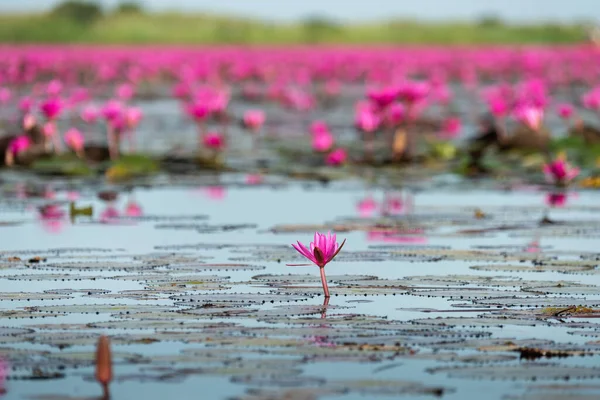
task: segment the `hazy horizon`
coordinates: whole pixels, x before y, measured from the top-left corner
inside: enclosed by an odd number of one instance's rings
[[[493,15],[510,22],[573,22],[585,20],[600,22],[600,8],[598,0],[573,0],[569,3],[562,0],[489,0],[482,2],[478,0],[455,0],[451,3],[443,0],[421,0],[417,2],[403,2],[396,0],[375,0],[364,2],[353,2],[346,0],[306,0],[302,2],[284,3],[275,6],[272,0],[255,0],[251,2],[242,0],[169,0],[138,0],[149,11],[207,12],[237,15],[279,21],[293,21],[312,15],[317,15],[341,21],[363,21],[401,18],[438,21],[443,20],[473,20],[485,15]],[[51,9],[60,0],[0,0],[0,13],[43,11]],[[108,8],[118,4],[119,0],[96,1]]]

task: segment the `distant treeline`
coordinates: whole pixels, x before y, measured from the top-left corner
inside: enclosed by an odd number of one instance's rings
[[[349,44],[389,43],[408,44],[523,44],[532,43],[551,44],[580,42],[587,39],[589,28],[585,23],[567,25],[552,23],[529,25],[508,24],[493,15],[485,16],[474,22],[441,22],[431,23],[403,20],[355,24],[343,24],[318,16],[310,16],[297,23],[276,23],[247,18],[201,14],[147,13],[140,4],[134,1],[121,2],[117,7],[108,10],[91,1],[68,0],[58,5],[48,13],[0,15],[0,42],[9,43],[100,43],[123,44],[312,44],[316,43]]]

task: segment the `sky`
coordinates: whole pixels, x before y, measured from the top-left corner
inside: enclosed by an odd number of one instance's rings
[[[545,21],[568,22],[585,20],[600,23],[600,0],[137,0],[150,10],[163,11],[200,11],[233,14],[273,20],[289,21],[297,20],[310,15],[318,15],[342,21],[364,21],[386,19],[394,17],[426,20],[473,19],[483,15],[495,14],[505,20],[514,22]],[[49,9],[60,0],[0,0],[0,12],[40,11]],[[96,0],[107,7],[117,4],[120,0]]]

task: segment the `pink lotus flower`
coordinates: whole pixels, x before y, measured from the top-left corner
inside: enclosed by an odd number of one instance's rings
[[[371,110],[366,108],[360,108],[357,112],[355,119],[355,124],[357,128],[363,132],[371,133],[377,130],[381,122],[380,118]]]
[[[9,102],[12,96],[12,94],[11,90],[5,87],[0,87],[0,104],[5,104]]]
[[[49,96],[54,97],[59,96],[63,89],[63,85],[62,82],[56,79],[55,79],[51,81],[50,81],[47,86],[46,88],[46,92]]]
[[[461,120],[457,117],[450,117],[443,121],[443,124],[441,136],[445,139],[453,139],[457,137],[460,133],[461,128],[462,128],[461,124]]]
[[[248,129],[255,131],[259,130],[263,125],[265,121],[265,113],[261,110],[249,110],[245,112],[243,119],[244,126]]]
[[[564,103],[559,105],[558,104],[557,112],[558,110],[558,115],[563,119],[567,119],[571,118],[574,113],[574,107],[570,104]]]
[[[92,105],[87,106],[82,109],[80,116],[83,121],[87,123],[92,124],[96,122],[99,116],[99,111],[96,107]]]
[[[125,112],[125,117],[127,124],[128,128],[133,129],[138,125],[141,120],[143,116],[142,110],[137,107],[130,107],[132,108],[128,108]]]
[[[515,110],[515,117],[527,126],[533,130],[537,131],[541,126],[542,121],[544,116],[544,112],[542,108],[527,106],[523,106],[525,107],[520,107]]]
[[[23,128],[25,131],[29,131],[31,129],[35,126],[37,122],[35,116],[31,114],[27,113],[23,118]]]
[[[213,133],[208,133],[204,136],[203,141],[204,146],[209,149],[216,150],[214,151],[219,151],[223,150],[224,146],[225,146],[224,139],[222,135],[218,133],[212,132]]]
[[[502,117],[506,115],[508,113],[509,107],[505,99],[497,97],[496,97],[489,100],[489,105],[490,111],[494,116],[498,117]]]
[[[56,127],[56,126],[52,121],[48,122],[42,126],[42,132],[45,137],[49,138],[55,135],[57,130]]]
[[[292,247],[320,268],[320,273],[325,297],[330,297],[324,269],[325,266],[334,259],[336,255],[340,252],[346,241],[345,239],[339,246],[336,240],[336,235],[329,232],[327,235],[315,232],[314,241],[310,243],[310,250],[300,242],[298,240],[297,245],[292,243]],[[308,266],[312,264],[286,264],[289,266]]]
[[[72,128],[66,132],[64,136],[65,143],[72,149],[79,154],[83,150],[84,146],[84,138],[80,131],[76,128]]]
[[[109,100],[102,108],[101,113],[104,118],[109,122],[114,121],[122,117],[122,115],[124,108],[122,103],[116,100]]]
[[[408,81],[401,85],[398,89],[398,96],[404,101],[409,104],[417,103],[423,101],[428,95],[430,91],[430,87],[428,83],[424,82],[412,82]]]
[[[14,156],[28,149],[31,145],[31,140],[28,136],[24,135],[22,135],[17,137],[10,142],[8,146],[8,151]]]
[[[30,113],[32,108],[33,108],[34,103],[31,97],[27,96],[23,96],[19,101],[18,107],[20,111],[24,112],[25,113]]]
[[[345,150],[342,148],[338,148],[327,155],[326,160],[326,164],[333,166],[337,166],[341,165],[345,162],[347,158],[347,154]]]
[[[62,111],[62,105],[61,101],[57,98],[50,98],[43,102],[40,106],[40,110],[45,116],[49,120],[53,120],[59,117]]]
[[[123,83],[117,87],[115,92],[116,96],[122,100],[126,101],[131,99],[135,94],[135,90],[133,85],[129,83]]]
[[[576,177],[580,173],[579,168],[570,166],[565,160],[561,158],[557,158],[557,159],[543,167],[543,171],[548,181],[561,185],[567,184]]]
[[[313,137],[322,134],[326,133],[326,134],[330,133],[329,128],[326,122],[318,120],[319,121],[315,121],[311,124],[310,131],[313,136]]]
[[[83,87],[76,87],[72,92],[69,98],[69,103],[73,106],[89,100],[90,98],[90,94],[88,89]]]
[[[186,111],[194,120],[198,122],[203,121],[209,116],[210,112],[208,105],[203,102],[197,101],[186,106]]]
[[[397,89],[393,87],[388,87],[378,90],[369,90],[367,94],[368,99],[372,102],[381,110],[385,109],[395,101],[398,97],[399,93]]]
[[[406,115],[406,111],[404,106],[400,103],[393,103],[388,107],[386,116],[389,123],[394,126],[399,124],[405,119]]]
[[[590,91],[583,95],[582,101],[585,107],[589,109],[596,110],[600,110],[600,86],[597,86]]]
[[[324,132],[313,136],[312,143],[312,147],[314,151],[320,152],[324,152],[329,151],[334,144],[334,139],[330,132]]]

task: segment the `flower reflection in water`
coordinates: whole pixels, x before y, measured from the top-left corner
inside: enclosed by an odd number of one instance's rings
[[[372,229],[367,232],[367,241],[371,241],[387,243],[406,244],[413,244],[417,243],[422,244],[427,243],[427,238],[423,236],[424,230],[422,229],[409,229],[405,230],[389,229]]]
[[[263,181],[263,176],[260,174],[248,174],[246,177],[246,184],[251,185],[257,185],[262,183]]]
[[[358,202],[356,207],[358,212],[361,217],[366,218],[371,217],[377,209],[378,205],[376,201],[374,200],[372,196],[368,195],[367,197]]]
[[[102,223],[109,224],[118,221],[120,214],[117,208],[112,205],[109,205],[101,212],[100,217],[100,222]]]
[[[134,200],[136,199],[130,199],[126,205],[125,208],[125,215],[129,217],[140,217],[143,215],[143,211],[141,205]]]
[[[209,198],[216,201],[221,201],[225,199],[226,195],[226,188],[222,186],[211,186],[204,188],[203,193]]]
[[[65,224],[65,219],[66,213],[58,205],[54,204],[49,204],[39,208],[39,217],[43,228],[50,233],[55,234],[61,232]]]
[[[318,347],[325,347],[332,348],[337,347],[335,343],[328,341],[329,337],[321,335],[314,336],[310,336],[308,339],[309,343]],[[327,315],[327,309],[329,305],[330,297],[326,296],[323,303],[322,308],[321,315],[321,319],[326,319]],[[324,324],[320,324],[316,327],[323,328],[329,328],[331,325]]]
[[[0,396],[2,396],[6,394],[7,390],[5,386],[8,375],[9,369],[9,365],[7,361],[2,358],[0,358]]]

